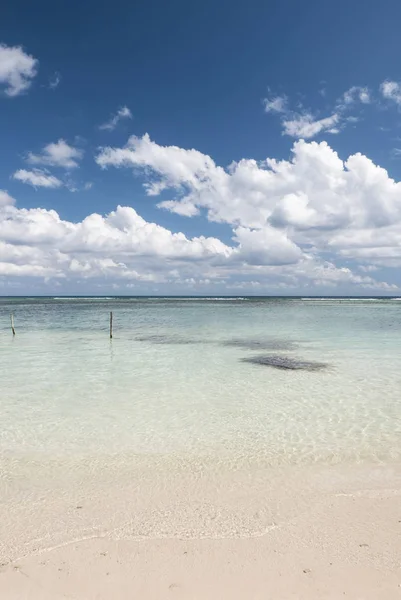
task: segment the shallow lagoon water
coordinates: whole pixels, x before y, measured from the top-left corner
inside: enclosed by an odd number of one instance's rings
[[[1,343],[0,349],[1,417],[1,453],[52,453],[87,454],[92,452],[181,453],[198,455],[224,452],[260,454],[273,462],[334,459],[383,458],[401,452],[399,415],[401,407],[401,302],[394,300],[327,300],[269,299],[261,300],[141,299],[2,299],[0,303]],[[108,339],[108,311],[114,312],[114,340]],[[315,363],[328,365],[323,370],[290,368]],[[9,312],[14,311],[17,335],[11,338]],[[273,357],[273,365],[257,365],[267,357]]]
[[[134,472],[153,484],[178,471],[190,474],[211,473],[217,478],[239,469],[251,476],[255,469],[303,468],[309,465],[344,465],[398,461],[401,455],[401,301],[388,299],[167,299],[123,298],[51,299],[0,299],[0,423],[0,459],[2,496],[9,511],[13,504],[16,519],[40,505],[38,498],[50,498],[56,488],[59,500],[72,491],[77,494],[89,480],[94,497],[113,485],[128,485]],[[114,313],[114,335],[111,341],[108,336],[109,310]],[[9,313],[15,314],[16,337],[11,336]],[[308,368],[321,363],[325,368]]]

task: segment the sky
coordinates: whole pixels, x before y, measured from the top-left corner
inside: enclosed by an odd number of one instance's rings
[[[115,0],[111,3],[52,1],[4,0],[0,21],[0,295],[324,295],[401,296],[401,39],[399,35],[401,3],[394,0],[356,2],[311,0],[248,0],[247,4],[224,0],[131,2]]]

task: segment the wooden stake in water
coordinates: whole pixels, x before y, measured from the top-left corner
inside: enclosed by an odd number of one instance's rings
[[[110,339],[112,339],[113,335],[113,314],[114,313],[110,312]]]
[[[13,336],[15,336],[16,332],[15,333],[14,322],[14,316],[12,312],[10,316],[11,322],[11,327]]]

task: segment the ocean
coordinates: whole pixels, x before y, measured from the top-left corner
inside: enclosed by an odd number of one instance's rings
[[[286,474],[357,465],[391,465],[401,459],[401,298],[130,298],[126,297],[92,298],[0,298],[0,502],[7,517],[2,524],[0,550],[7,559],[87,536],[121,532],[132,537],[257,535],[269,528],[278,515],[255,521],[246,508],[262,501],[260,490],[250,500],[234,503],[232,494],[251,482],[254,488],[265,485],[266,475],[282,483]],[[109,338],[109,311],[113,311],[113,340]],[[14,314],[16,336],[11,335],[10,314]],[[84,514],[80,508],[89,502],[92,507]],[[231,490],[230,500],[224,501],[224,490]]]

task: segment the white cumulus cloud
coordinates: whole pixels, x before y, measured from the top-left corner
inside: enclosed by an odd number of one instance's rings
[[[306,254],[279,230],[268,226],[261,229],[252,229],[240,226],[233,230],[233,245],[227,245],[217,238],[200,236],[189,238],[182,233],[174,233],[159,225],[145,220],[131,207],[120,207],[105,216],[93,213],[77,223],[63,220],[55,210],[17,208],[10,198],[0,209],[0,285],[11,278],[25,281],[40,280],[44,285],[63,286],[67,290],[74,286],[84,289],[96,289],[100,285],[122,290],[148,290],[151,285],[173,286],[176,290],[195,289],[248,289],[251,281],[251,288],[266,289],[298,289],[303,286],[316,286],[355,285],[364,289],[392,290],[388,283],[374,280],[369,276],[355,275],[350,268],[338,267],[327,261],[322,262]]]
[[[340,118],[337,113],[325,118],[316,120],[311,113],[305,113],[283,121],[283,132],[284,134],[292,137],[308,139],[314,137],[320,133],[326,131],[330,133],[338,133],[339,130],[335,127],[339,124]]]
[[[15,203],[15,199],[11,196],[10,196],[6,190],[1,190],[0,188],[0,208],[8,205],[12,205]]]
[[[8,96],[13,97],[20,95],[30,87],[33,79],[37,75],[38,60],[26,53],[21,46],[8,46],[4,44],[0,44],[0,86],[5,85],[5,92]]]
[[[242,238],[252,240],[254,256],[267,247],[263,235],[253,232],[262,229],[270,240],[274,240],[269,248],[286,248],[291,250],[289,255],[296,257],[292,243],[307,253],[320,253],[329,250],[347,257],[360,256],[359,246],[365,248],[364,257],[368,258],[369,252],[377,258],[378,254],[370,240],[374,238],[378,247],[392,248],[385,256],[401,255],[400,235],[401,231],[401,184],[390,178],[386,170],[376,165],[367,157],[359,153],[352,155],[344,162],[326,142],[317,143],[300,140],[294,143],[291,160],[278,161],[270,158],[260,162],[250,159],[243,159],[224,168],[215,164],[212,158],[194,149],[188,150],[174,146],[160,146],[145,135],[140,138],[132,136],[123,148],[103,147],[96,159],[100,166],[131,167],[136,174],[141,168],[145,177],[144,185],[148,196],[158,195],[162,191],[171,190],[174,194],[173,198],[159,203],[160,207],[181,215],[196,216],[202,208],[210,221],[230,223],[235,233],[237,227],[247,228],[250,232],[241,231]]]
[[[83,156],[83,152],[82,150],[69,145],[64,139],[59,139],[57,142],[46,145],[40,154],[36,154],[29,152],[26,161],[33,165],[43,165],[70,169],[78,167],[78,162]]]
[[[63,221],[55,210],[18,208],[8,192],[0,192],[0,286],[8,278],[58,283],[64,290],[73,287],[95,291],[101,286],[116,286],[119,291],[126,289],[152,291],[164,289],[181,293],[188,289],[213,291],[257,289],[258,293],[316,291],[400,293],[392,281],[383,281],[380,272],[383,267],[394,267],[395,275],[401,263],[401,183],[393,180],[386,171],[361,154],[353,154],[344,160],[325,142],[296,141],[288,160],[266,159],[262,161],[243,159],[224,167],[217,165],[211,157],[196,150],[158,144],[145,135],[141,137],[132,136],[124,147],[101,149],[96,159],[102,168],[130,168],[136,176],[143,175],[145,189],[150,201],[163,192],[163,201],[158,197],[160,208],[195,218],[200,213],[211,221],[225,223],[232,233],[227,240],[201,235],[190,237],[145,220],[132,207],[120,206],[106,215],[92,213],[79,222]],[[50,175],[43,171],[32,171],[37,177]]]
[[[12,175],[13,179],[17,180],[21,182],[32,186],[36,188],[38,187],[49,188],[60,188],[63,184],[61,180],[45,171],[40,169],[35,169],[31,170],[19,169]]]
[[[57,278],[75,280],[112,278],[112,281],[163,281],[170,276],[178,278],[177,266],[182,271],[192,270],[193,274],[202,272],[204,264],[208,268],[216,261],[227,261],[235,250],[215,238],[202,236],[189,238],[182,233],[174,233],[154,223],[145,221],[132,207],[120,207],[105,216],[94,213],[77,223],[62,220],[56,211],[37,208],[31,209],[16,208],[10,200],[0,210],[0,246],[1,260],[0,275]]]

